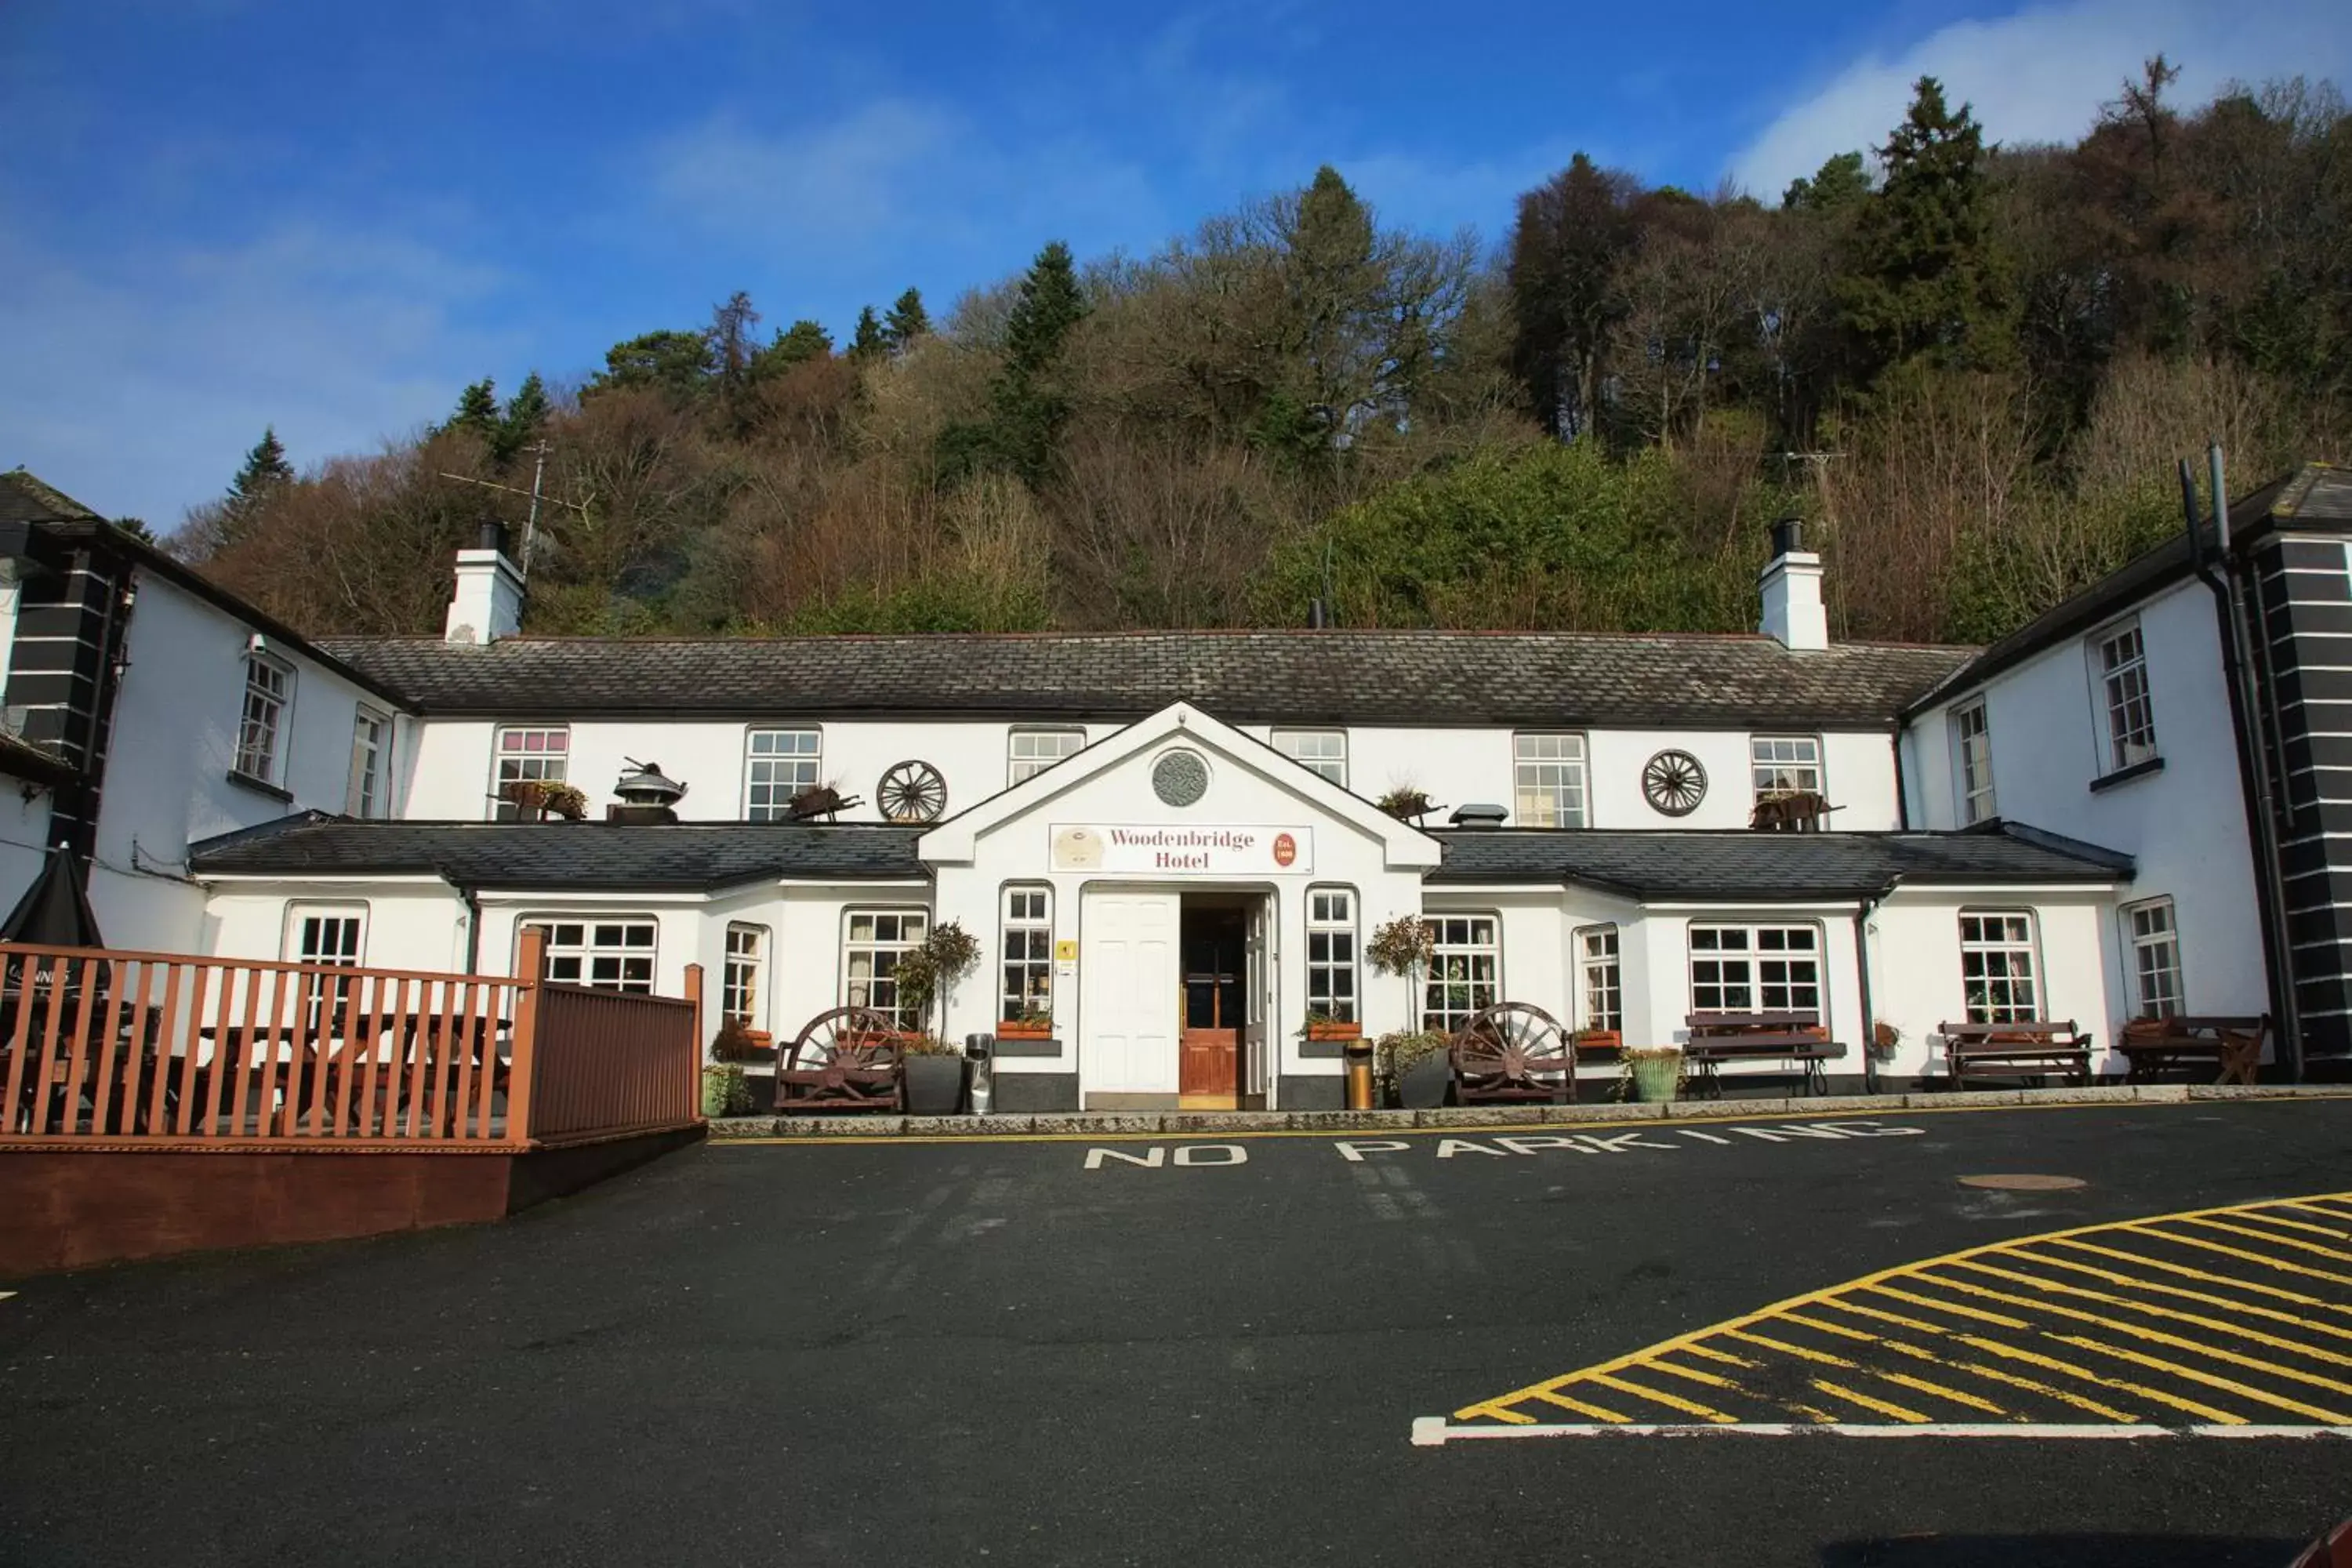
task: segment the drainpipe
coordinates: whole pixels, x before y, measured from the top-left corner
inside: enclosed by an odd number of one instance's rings
[[[1871,963],[1867,937],[1867,921],[1885,897],[1894,889],[1892,885],[1862,900],[1853,918],[1857,960],[1863,1038],[1864,1092],[1878,1093],[1878,1074],[1874,1052],[1875,1022],[1871,979]]]
[[[452,883],[467,912],[467,939],[464,973],[470,974],[478,973],[481,919],[481,911],[478,888],[468,883]]]
[[[2277,826],[2277,788],[2261,727],[2261,695],[2242,642],[2246,608],[2243,584],[2231,563],[2222,451],[2217,442],[2209,447],[2210,481],[2212,494],[2216,574],[2199,534],[2195,480],[2185,458],[2179,466],[2191,568],[2213,595],[2243,797],[2254,854],[2252,858],[2280,1068],[2290,1083],[2303,1079],[2302,1041],[2284,897],[2284,876]]]
[[[1907,804],[1907,787],[1904,758],[1903,744],[1906,726],[1899,715],[1892,724],[1891,738],[1893,750],[1894,779],[1896,787],[1897,831],[1908,831],[1910,826]]]

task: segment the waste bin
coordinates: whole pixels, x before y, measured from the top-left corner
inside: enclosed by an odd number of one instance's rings
[[[1373,1110],[1373,1046],[1371,1041],[1359,1037],[1346,1042],[1343,1052],[1346,1083],[1346,1107],[1351,1110]]]
[[[971,1064],[970,1079],[970,1105],[973,1114],[982,1116],[990,1114],[992,1101],[992,1061],[995,1038],[993,1033],[980,1032],[967,1034],[963,1054]]]

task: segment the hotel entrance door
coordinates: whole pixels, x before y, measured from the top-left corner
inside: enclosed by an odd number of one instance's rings
[[[1240,900],[1213,902],[1186,897],[1180,921],[1180,1048],[1179,1104],[1181,1109],[1230,1110],[1239,1107],[1242,1044],[1250,1016],[1244,988],[1248,974],[1246,911]]]

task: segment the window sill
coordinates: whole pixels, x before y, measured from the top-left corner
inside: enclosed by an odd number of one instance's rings
[[[239,787],[260,794],[285,804],[292,804],[295,798],[292,793],[257,776],[232,768],[226,775],[227,782]]]
[[[2165,768],[2165,761],[2160,755],[2091,780],[2088,787],[2091,793],[2099,793],[2139,778],[2160,773]]]

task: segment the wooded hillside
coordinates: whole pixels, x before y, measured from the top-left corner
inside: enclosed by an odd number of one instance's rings
[[[2278,83],[2177,110],[2158,58],[2074,146],[1993,148],[1929,79],[1881,148],[1832,159],[1769,208],[1745,195],[1654,188],[1582,158],[1524,195],[1500,245],[1390,228],[1327,166],[1304,188],[1213,218],[1153,255],[1077,261],[1050,243],[1023,277],[972,290],[936,322],[911,289],[838,345],[813,321],[772,326],[740,292],[702,325],[617,343],[579,384],[469,385],[446,424],[369,456],[330,457],[297,473],[271,435],[222,500],[192,511],[173,547],[288,621],[318,633],[438,632],[453,552],[491,514],[520,529],[543,453],[528,628],[541,632],[935,630],[1302,624],[1328,582],[1338,625],[1746,630],[1770,518],[1801,513],[1831,557],[1834,632],[1843,637],[1976,640],[1999,634],[2179,525],[2172,463],[2220,437],[2243,489],[2304,458],[2352,456],[2352,119],[2333,86]]]

